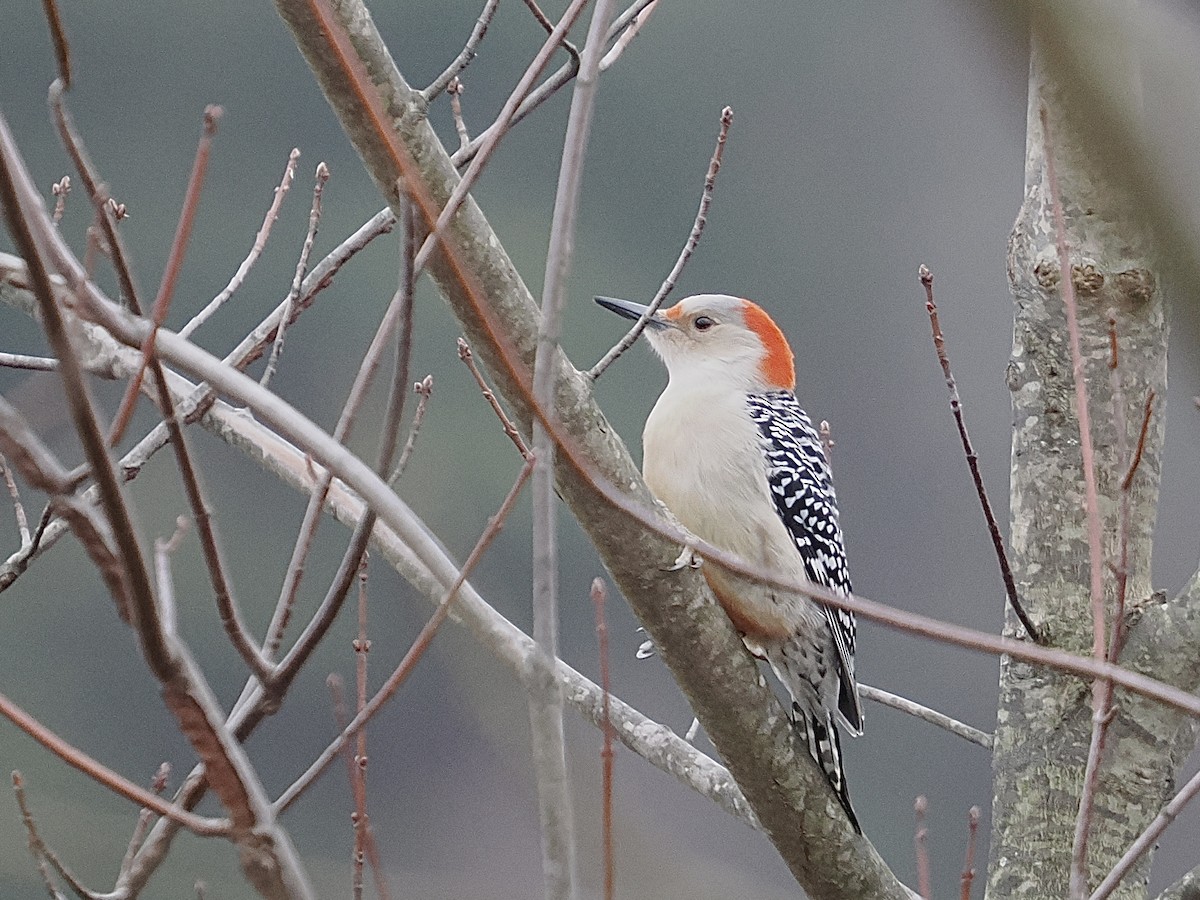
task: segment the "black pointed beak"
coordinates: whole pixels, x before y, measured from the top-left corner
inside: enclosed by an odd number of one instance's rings
[[[627,319],[638,320],[647,312],[648,306],[620,299],[596,296],[594,301],[601,306]],[[661,318],[661,314],[657,312],[647,320],[647,326],[656,330],[668,327],[668,323]]]

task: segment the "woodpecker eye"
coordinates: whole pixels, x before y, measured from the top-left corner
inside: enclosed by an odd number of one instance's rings
[[[695,319],[694,324],[695,329],[699,331],[706,331],[716,324],[714,320],[707,316],[700,316]]]

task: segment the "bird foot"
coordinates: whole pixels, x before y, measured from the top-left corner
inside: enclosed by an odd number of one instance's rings
[[[702,564],[702,559],[696,555],[693,547],[689,544],[685,543],[679,555],[671,566],[667,567],[666,571],[679,571],[685,568],[698,569]]]

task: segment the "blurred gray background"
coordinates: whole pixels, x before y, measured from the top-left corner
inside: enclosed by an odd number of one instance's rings
[[[948,409],[915,270],[931,266],[953,363],[988,486],[1001,511],[1007,494],[1009,408],[1003,375],[1012,336],[1004,270],[1005,240],[1021,197],[1027,53],[1024,41],[976,6],[937,1],[666,3],[602,82],[587,167],[564,342],[576,365],[590,365],[624,329],[590,301],[598,293],[647,301],[671,266],[690,227],[723,105],[736,113],[708,227],[676,293],[729,292],[757,299],[779,320],[797,352],[798,396],[814,418],[832,422],[838,488],[856,590],[868,597],[986,630],[999,629],[1004,592]],[[303,150],[298,178],[263,259],[225,311],[196,335],[200,344],[222,354],[286,293],[306,224],[312,169],[324,159],[332,171],[315,255],[328,251],[382,205],[269,3],[66,4],[77,82],[68,99],[102,173],[132,214],[123,226],[145,293],[153,293],[169,245],[206,102],[225,107],[192,245],[169,323],[176,328],[221,289],[248,249],[293,145]],[[512,677],[461,629],[446,627],[412,679],[370,729],[369,809],[395,895],[434,898],[538,897],[541,881],[536,799],[528,758],[526,700]],[[181,778],[192,760],[99,580],[69,538],[0,598],[0,690],[124,775],[145,783],[164,758]],[[790,897],[798,890],[767,840],[620,748],[616,759],[617,883],[620,897]],[[891,710],[870,706],[866,736],[846,746],[851,793],[867,833],[902,878],[914,884],[912,799],[926,793],[936,894],[956,891],[970,805],[990,806],[990,764],[983,750]],[[399,490],[461,560],[508,489],[520,463],[455,355],[455,322],[427,284],[419,290],[413,377],[433,373],[436,391],[415,459]],[[274,387],[329,429],[396,279],[396,241],[384,237],[348,267],[291,332]],[[274,603],[304,502],[209,434],[192,432],[244,611],[260,632]],[[0,770],[22,769],[43,834],[93,889],[109,888],[137,812],[0,722]],[[569,89],[508,136],[474,193],[535,294],[539,293]],[[860,677],[991,730],[997,661],[860,624]],[[1173,593],[1196,568],[1199,478],[1195,356],[1185,339],[1173,357],[1169,436],[1155,568],[1158,587]],[[5,8],[0,103],[44,192],[70,168],[50,125],[44,95],[55,68],[40,4],[25,0]],[[249,750],[277,794],[335,733],[324,678],[333,670],[352,680],[351,617],[346,616]],[[483,3],[392,0],[372,9],[405,77],[427,84],[460,49]],[[323,896],[348,896],[351,798],[339,765],[285,818]],[[521,3],[503,5],[465,80],[463,107],[473,134],[487,125],[543,38]],[[182,628],[228,704],[246,675],[221,634],[193,536],[175,558]],[[659,661],[635,662],[636,623],[620,599],[609,604],[614,692],[682,732],[692,715]],[[568,662],[595,678],[599,668],[588,584],[603,568],[569,516],[563,526],[562,648]],[[186,897],[201,878],[214,899],[251,897],[227,843],[182,837],[145,896]],[[398,661],[431,609],[379,563],[371,576],[374,684]],[[479,569],[473,584],[516,624],[529,628],[528,507],[522,505]],[[599,382],[598,398],[636,456],[643,420],[666,377],[645,347],[636,347]],[[569,714],[568,732],[586,890],[595,897],[600,880],[599,733]],[[80,460],[56,377],[0,370],[0,387],[70,464]],[[165,453],[130,488],[145,540],[169,534],[185,505]],[[42,896],[14,801],[0,793],[0,897]],[[326,522],[302,594],[303,610],[320,600],[347,534]],[[1195,863],[1195,814],[1169,832],[1154,880],[1164,885]],[[36,325],[0,308],[0,351],[44,351]],[[1186,155],[1196,126],[1162,103],[1157,123]],[[378,390],[352,445],[373,457],[383,398]],[[77,244],[90,218],[77,190],[63,226]],[[450,145],[457,143],[445,97],[429,115]],[[0,553],[18,546],[7,502],[0,511]],[[155,422],[145,402],[130,434],[136,438]],[[1194,34],[1198,18],[1180,5],[1180,33]],[[121,386],[96,388],[111,415]]]

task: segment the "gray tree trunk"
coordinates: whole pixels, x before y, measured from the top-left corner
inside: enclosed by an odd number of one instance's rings
[[[1109,371],[1109,315],[1117,321],[1127,448],[1134,448],[1148,391],[1157,395],[1143,458],[1132,487],[1129,539],[1128,623],[1131,637],[1121,663],[1191,689],[1195,686],[1194,656],[1177,621],[1194,609],[1195,585],[1173,602],[1152,594],[1151,557],[1164,431],[1168,331],[1164,298],[1142,234],[1090,150],[1099,135],[1080,124],[1093,112],[1081,107],[1064,69],[1036,48],[1031,66],[1024,201],[1009,241],[1008,270],[1014,304],[1014,344],[1006,378],[1012,394],[1011,544],[1015,574],[1024,603],[1051,645],[1082,654],[1091,653],[1090,573],[1080,435],[1047,170],[1041,108],[1046,107],[1064,212],[1088,388],[1106,561],[1117,561],[1120,485],[1129,463],[1119,455]],[[993,829],[987,895],[994,898],[1067,896],[1073,836],[1092,725],[1091,686],[1079,679],[1005,658],[1002,662],[994,760]],[[1179,767],[1191,746],[1192,728],[1184,716],[1119,692],[1093,818],[1089,848],[1089,884],[1094,887],[1170,796]],[[1148,858],[1118,891],[1118,897],[1144,897]],[[1111,624],[1115,579],[1106,571],[1104,579]],[[1023,633],[1010,611],[1005,631],[1015,638]],[[1126,64],[1119,48],[1110,48],[1114,66]],[[1137,90],[1132,66],[1128,67],[1130,91]]]

